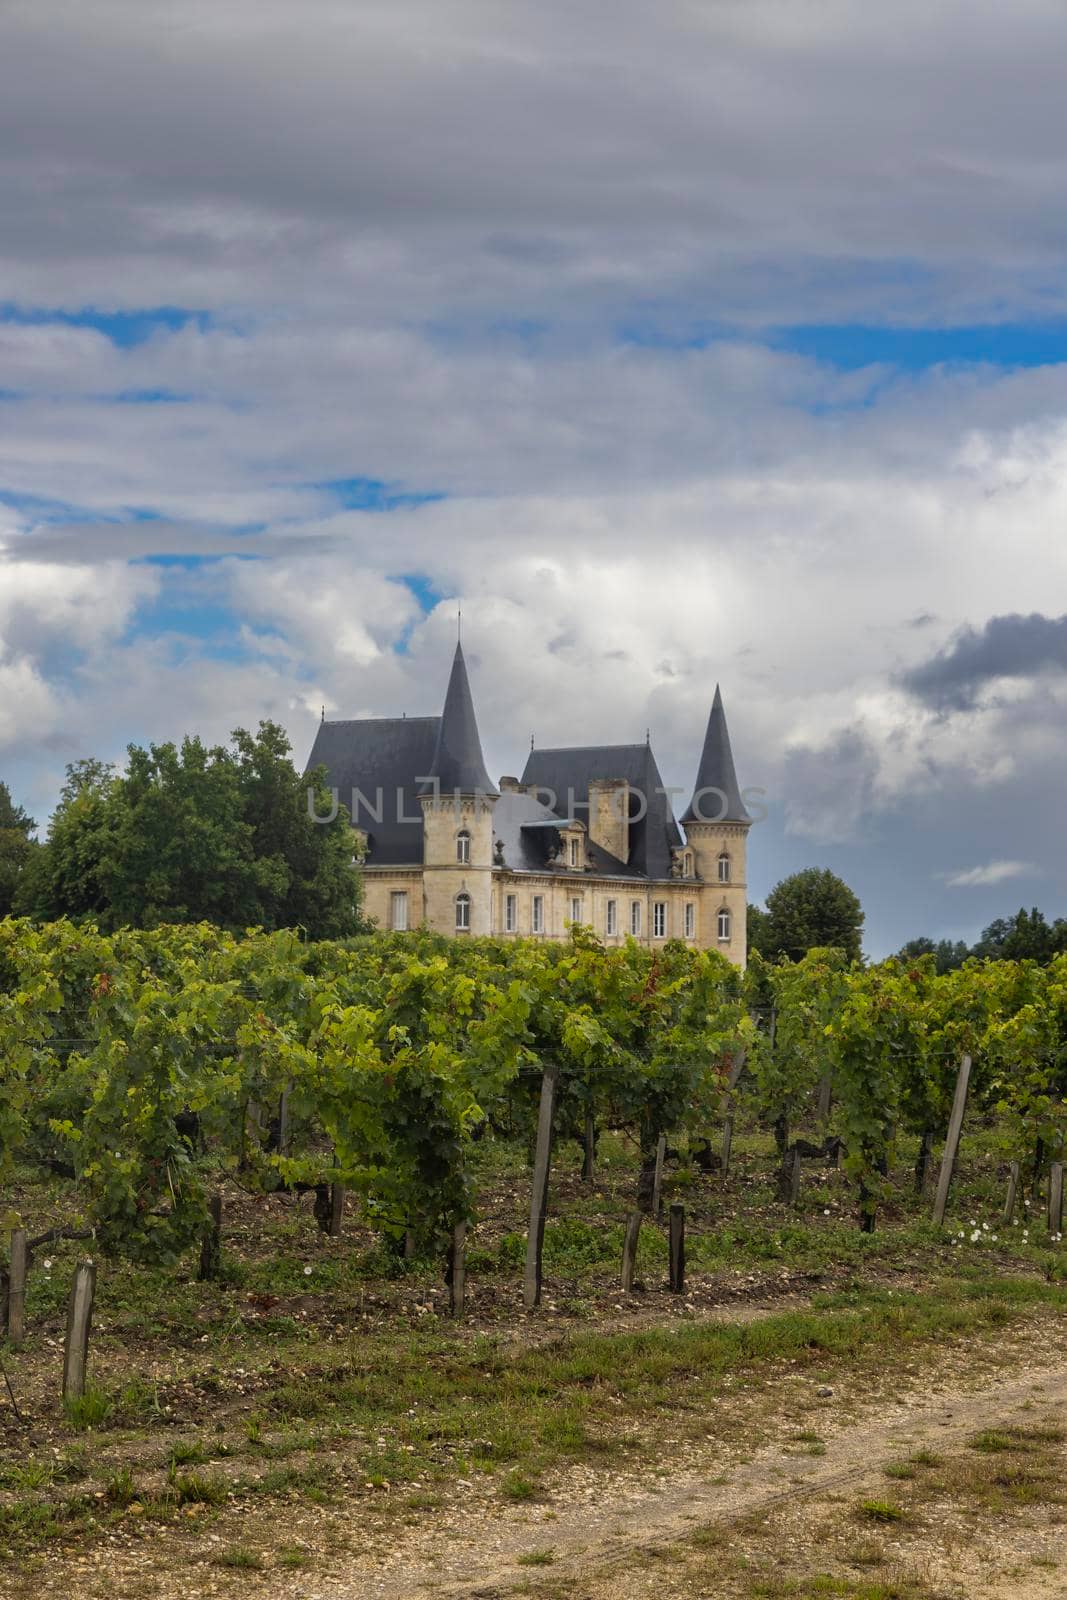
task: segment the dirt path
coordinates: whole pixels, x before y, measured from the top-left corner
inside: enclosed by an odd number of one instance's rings
[[[679,1473],[650,1484],[635,1483],[610,1502],[601,1498],[588,1474],[578,1471],[555,1488],[551,1511],[506,1508],[460,1532],[453,1521],[445,1545],[439,1532],[408,1543],[392,1571],[384,1573],[359,1564],[330,1592],[368,1600],[409,1600],[428,1595],[468,1600],[494,1600],[514,1593],[526,1574],[520,1558],[551,1550],[552,1594],[664,1594],[662,1571],[653,1572],[646,1587],[633,1570],[635,1555],[645,1559],[690,1537],[695,1528],[767,1515],[783,1505],[845,1493],[855,1497],[874,1484],[885,1492],[882,1463],[924,1449],[944,1452],[963,1447],[974,1434],[1033,1416],[1062,1416],[1067,1409],[1067,1367],[1061,1355],[1052,1366],[1031,1366],[1022,1374],[982,1389],[912,1394],[842,1427],[835,1425],[830,1396],[818,1421],[827,1455],[783,1454],[781,1444],[763,1448],[749,1460],[729,1462],[719,1446]],[[984,1586],[972,1592],[1009,1597],[1067,1595],[1067,1581],[1047,1574],[1028,1581],[1016,1574],[1004,1588]],[[590,1587],[567,1588],[571,1581]]]
[[[894,1350],[874,1379],[840,1367],[829,1392],[803,1365],[754,1382],[727,1379],[706,1435],[693,1434],[693,1412],[663,1415],[649,1430],[652,1455],[620,1469],[611,1458],[559,1468],[539,1499],[517,1504],[501,1499],[495,1480],[453,1481],[440,1503],[415,1512],[410,1503],[412,1485],[331,1506],[296,1499],[249,1507],[217,1526],[176,1525],[139,1540],[117,1537],[76,1554],[54,1550],[22,1572],[0,1576],[0,1595],[17,1600],[122,1600],[269,1596],[274,1600],[497,1600],[523,1593],[549,1600],[656,1600],[808,1592],[724,1586],[693,1575],[686,1565],[695,1533],[737,1551],[755,1525],[762,1531],[758,1559],[779,1547],[790,1552],[792,1575],[816,1571],[826,1549],[813,1529],[847,1525],[857,1497],[891,1492],[883,1466],[917,1450],[964,1453],[975,1433],[1023,1421],[1067,1424],[1067,1364],[1060,1320],[1039,1313],[993,1339]],[[949,1579],[929,1588],[885,1589],[909,1600],[1053,1600],[1067,1596],[1067,1583],[1049,1566],[1035,1573],[1026,1564],[1046,1552],[1067,1562],[1067,1537],[1053,1515],[1048,1530],[1000,1522],[995,1529],[976,1528],[965,1519],[924,1518],[926,1570]],[[264,1555],[266,1571],[227,1572],[217,1555],[236,1540]],[[275,1557],[286,1546],[303,1546],[312,1560],[304,1572],[284,1570]],[[734,1305],[720,1319],[755,1322],[780,1307]],[[918,1540],[898,1541],[892,1529],[885,1543],[912,1558]],[[1067,1458],[1058,1479],[1067,1485]]]

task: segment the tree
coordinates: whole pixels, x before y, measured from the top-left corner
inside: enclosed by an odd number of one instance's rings
[[[67,766],[65,783],[44,844],[35,854],[21,878],[15,900],[15,911],[44,920],[67,916],[73,919],[102,918],[107,914],[109,902],[103,871],[112,827],[109,804],[116,778],[112,766],[90,757]]]
[[[765,921],[758,931],[760,953],[769,959],[786,958],[799,961],[811,948],[839,948],[851,960],[861,960],[861,939],[864,917],[858,898],[844,882],[828,869],[809,868],[783,879],[773,888],[767,898]]]
[[[1036,906],[1028,912],[1022,907],[1015,917],[997,919],[987,927],[974,947],[973,954],[980,957],[1001,960],[1018,960],[1031,959],[1047,966],[1057,954],[1067,952],[1067,921],[1060,919],[1050,925],[1043,914]]]
[[[207,747],[195,736],[174,744],[129,747],[127,772],[119,777],[100,761],[83,761],[68,769],[68,779],[21,907],[40,918],[92,918],[107,929],[205,920],[227,928],[301,926],[313,937],[342,937],[361,931],[359,884],[347,814],[340,808],[331,822],[317,822],[310,813],[307,789],[312,788],[317,817],[330,814],[322,771],[301,778],[291,762],[289,742],[277,724],[263,723],[256,735],[236,729],[232,747]]]
[[[14,804],[7,785],[0,781],[0,918],[9,915],[13,909],[19,881],[27,867],[36,847],[32,837],[36,824],[23,808]]]
[[[964,941],[954,941],[947,939],[936,941],[926,937],[921,937],[907,942],[898,953],[898,959],[904,962],[914,961],[925,955],[933,955],[936,974],[941,975],[961,967],[972,953]]]

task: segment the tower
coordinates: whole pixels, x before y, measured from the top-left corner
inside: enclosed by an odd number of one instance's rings
[[[702,947],[717,949],[733,960],[743,965],[747,946],[747,836],[752,820],[744,805],[739,789],[720,688],[716,688],[698,768],[693,796],[682,819],[688,850],[692,850],[694,870],[703,883],[699,943]]]
[[[430,928],[448,934],[488,935],[491,931],[493,832],[493,812],[499,793],[486,771],[462,647],[457,642],[432,762],[418,795],[423,815],[423,876],[424,920]]]

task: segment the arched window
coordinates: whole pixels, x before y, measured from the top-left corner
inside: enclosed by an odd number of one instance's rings
[[[718,858],[718,880],[721,884],[730,882],[731,876],[731,865],[730,856],[727,851],[723,851]]]
[[[459,864],[469,864],[470,860],[471,836],[465,828],[456,835],[456,859]]]
[[[685,851],[683,858],[683,876],[689,878],[693,876],[693,855],[691,851]]]
[[[455,926],[457,931],[469,931],[471,915],[471,898],[468,893],[462,892],[455,898]]]
[[[731,912],[726,908],[721,908],[718,913],[717,923],[718,937],[719,942],[729,942],[731,937]]]

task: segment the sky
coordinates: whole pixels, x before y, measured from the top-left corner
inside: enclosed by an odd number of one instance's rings
[[[1067,916],[1067,523],[1067,15],[1060,0],[872,6],[857,0],[312,0],[0,0],[0,777],[43,824],[71,761],[196,732],[213,742],[269,716],[285,726],[303,763],[319,717],[438,712],[459,608],[489,771],[519,772],[529,745],[643,740],[647,727],[667,784],[691,785],[715,683],[721,683],[742,785],[764,789],[768,815],[750,834],[750,898],[805,865],[831,866],[860,894],[873,956],[918,935],[967,939],[1024,903]]]

